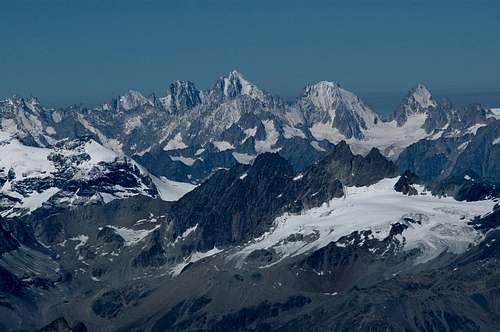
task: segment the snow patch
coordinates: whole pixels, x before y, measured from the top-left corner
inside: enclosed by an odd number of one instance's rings
[[[113,225],[107,225],[107,227],[112,228],[115,232],[117,234],[123,238],[125,242],[124,241],[124,246],[132,246],[143,240],[147,236],[154,231],[160,227],[160,224],[151,229],[136,230],[123,227],[111,226]]]
[[[178,182],[170,180],[164,177],[163,176],[159,178],[151,174],[149,175],[153,182],[156,188],[161,199],[165,201],[176,201],[187,193],[194,189],[196,186],[190,183]]]
[[[306,136],[302,130],[294,127],[291,127],[287,125],[286,124],[283,128],[283,136],[288,139],[290,139],[294,137],[297,137],[305,139],[306,137]]]
[[[480,123],[476,124],[466,129],[466,132],[470,133],[474,135],[476,135],[478,129],[482,127],[484,127],[487,125],[485,124]]]
[[[490,110],[489,108],[489,113],[487,114],[487,118],[491,118],[500,119],[500,108],[491,108]]]
[[[310,144],[314,149],[320,152],[325,152],[326,150],[320,146],[318,142],[316,141],[311,141]]]
[[[275,127],[273,120],[263,120],[262,123],[265,129],[266,133],[266,139],[261,141],[256,139],[255,144],[255,149],[258,154],[266,152],[278,152],[281,148],[274,149],[273,146],[278,142],[279,134]]]
[[[77,241],[78,241],[74,249],[77,250],[81,247],[83,247],[87,242],[89,238],[87,235],[78,235],[78,236],[71,238],[68,240]]]
[[[233,152],[232,154],[233,156],[240,164],[244,164],[248,165],[252,163],[252,161],[257,157],[254,155],[249,155],[249,154]]]
[[[223,251],[222,249],[217,249],[219,248],[215,247],[210,250],[206,252],[198,252],[198,251],[191,253],[191,255],[183,261],[183,262],[176,265],[171,269],[171,275],[174,277],[178,276],[186,266],[192,263],[196,262],[205,258],[213,256]]]
[[[187,157],[179,156],[170,156],[170,159],[173,161],[179,161],[186,165],[187,166],[192,166],[196,160],[196,159],[191,158]]]
[[[164,146],[163,150],[165,151],[169,151],[179,149],[184,149],[188,147],[183,141],[181,134],[182,133],[177,133],[173,139],[172,139]]]
[[[212,143],[220,152],[228,150],[232,150],[236,148],[230,143],[226,141],[213,141]]]

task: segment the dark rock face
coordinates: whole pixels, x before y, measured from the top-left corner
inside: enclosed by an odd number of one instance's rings
[[[462,176],[468,173],[472,173],[485,181],[493,183],[500,183],[500,166],[500,144],[493,144],[500,135],[500,119],[476,128],[475,134],[467,133],[456,136],[452,134],[443,134],[440,138],[433,140],[421,140],[407,147],[399,156],[397,163],[401,172],[409,170],[425,181],[446,181],[450,178]],[[460,128],[471,128],[475,125],[467,127],[465,123],[460,123]]]
[[[451,176],[458,176],[471,171],[487,181],[494,183],[500,183],[500,144],[494,144],[500,135],[500,120],[497,120],[489,125],[478,129],[475,136],[471,137],[470,142],[465,149],[458,157],[451,172]]]
[[[262,302],[254,306],[249,306],[211,321],[203,327],[203,330],[212,331],[247,331],[251,330],[264,331],[270,328],[270,325],[263,323],[266,320],[275,318],[286,313],[296,311],[306,306],[311,303],[311,299],[301,295],[289,296],[284,302],[272,303],[268,301]],[[197,329],[201,322],[203,322],[197,314],[198,310],[210,303],[210,299],[201,297],[190,303],[186,303],[182,302],[176,305],[153,325],[152,331],[181,331],[193,329]],[[199,303],[203,305],[196,305]]]
[[[492,212],[481,218],[477,218],[473,220],[470,224],[474,226],[474,228],[478,229],[485,233],[498,227],[500,227],[500,204],[498,203],[497,203],[494,208]]]
[[[396,183],[394,187],[395,190],[409,196],[413,195],[417,195],[418,194],[417,190],[411,185],[417,184],[421,184],[417,176],[411,172],[409,171],[405,171],[404,173]]]
[[[10,232],[6,230],[2,224],[2,222],[0,219],[0,256],[5,253],[13,250],[18,248],[20,246],[18,241],[14,238]]]
[[[19,297],[24,294],[24,284],[17,276],[13,274],[9,271],[1,266],[0,267],[0,294],[5,295],[13,295]]]
[[[46,326],[38,330],[38,332],[72,332],[72,330],[67,322],[64,317],[60,317],[52,322]]]
[[[463,140],[458,140],[451,138],[447,139],[444,138],[432,141],[430,140],[421,140],[418,142],[407,147],[400,155],[397,162],[400,172],[410,171],[423,180],[432,180],[442,176],[443,170],[448,168],[451,162],[453,151],[461,144]]]
[[[166,94],[171,96],[171,103],[172,111],[176,112],[177,111],[188,110],[198,105],[202,102],[202,93],[195,87],[194,83],[187,81],[176,81],[170,85],[169,90]]]
[[[148,242],[147,247],[143,250],[142,250],[138,256],[134,258],[133,263],[134,266],[140,266],[144,267],[153,266],[159,266],[165,264],[167,260],[166,252],[163,246],[160,233],[157,231],[155,231]]]
[[[397,170],[394,164],[381,155],[378,149],[373,148],[365,158],[359,155],[354,155],[345,141],[341,141],[327,156],[316,164],[312,165],[309,171],[319,178],[326,179],[338,179],[343,185],[350,186],[364,186],[373,184],[384,178],[397,176]]]
[[[371,231],[356,231],[341,238],[337,241],[315,251],[308,255],[303,261],[294,264],[293,268],[303,271],[312,271],[321,278],[321,283],[309,283],[303,286],[307,289],[322,292],[342,291],[354,287],[367,287],[383,280],[394,270],[403,270],[405,265],[411,266],[410,261],[418,256],[419,250],[403,251],[401,241],[396,236],[402,233],[408,226],[409,221],[402,220],[393,224],[389,234],[385,239],[379,240],[374,237]]]
[[[228,171],[220,170],[202,185],[186,195],[173,205],[172,211],[173,215],[174,238],[182,233],[188,228],[198,223],[202,236],[201,249],[209,249],[213,247],[242,241],[257,235],[266,230],[274,215],[279,211],[284,202],[276,198],[291,180],[293,173],[292,167],[282,158],[275,154],[262,154],[256,160],[252,167],[236,166]]]
[[[128,306],[133,306],[137,304],[140,299],[145,297],[151,292],[143,286],[138,284],[127,288],[117,289],[105,292],[92,303],[92,311],[100,317],[107,318],[111,318],[115,317]]]

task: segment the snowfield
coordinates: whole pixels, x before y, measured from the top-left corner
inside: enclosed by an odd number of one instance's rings
[[[193,184],[172,181],[164,177],[158,178],[151,174],[143,167],[127,157],[104,146],[92,139],[80,145],[74,146],[58,146],[47,148],[28,146],[4,132],[0,131],[0,179],[6,179],[0,186],[0,194],[5,196],[1,204],[5,204],[5,208],[0,213],[0,217],[14,217],[29,213],[41,207],[55,195],[62,192],[61,188],[53,187],[36,189],[36,180],[49,180],[54,177],[60,176],[61,166],[54,161],[54,156],[68,158],[63,168],[74,170],[66,180],[79,180],[83,181],[92,179],[94,173],[103,171],[105,163],[123,162],[124,159],[138,167],[142,175],[151,179],[161,199],[167,201],[175,201],[194,188]],[[115,199],[129,197],[138,193],[148,195],[148,187],[140,180],[140,187],[130,189],[117,185],[113,187],[114,193],[104,192],[98,193],[89,201],[100,197],[105,204]],[[79,198],[77,191],[72,197],[64,197],[58,202],[72,205]],[[88,154],[87,158],[81,157]]]
[[[344,198],[335,198],[319,207],[304,211],[300,215],[286,214],[276,219],[273,228],[262,236],[251,241],[229,256],[229,260],[236,260],[236,265],[241,267],[249,254],[258,249],[274,249],[280,258],[275,264],[286,257],[295,256],[323,247],[334,241],[355,231],[371,230],[374,237],[380,240],[388,236],[392,225],[406,217],[419,220],[422,224],[410,223],[399,239],[404,242],[404,250],[418,248],[422,250],[418,263],[427,261],[446,251],[458,254],[463,252],[472,244],[478,243],[483,236],[466,223],[475,216],[484,215],[491,211],[495,203],[491,200],[472,202],[461,202],[449,197],[440,198],[425,192],[423,188],[416,186],[419,195],[407,196],[393,190],[398,178],[383,180],[371,186],[365,187],[346,187]],[[305,241],[285,241],[291,234],[303,234]]]

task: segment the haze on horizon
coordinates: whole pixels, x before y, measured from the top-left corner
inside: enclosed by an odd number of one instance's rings
[[[499,1],[393,1],[357,1],[348,3],[341,1],[191,1],[81,1],[17,1],[0,4],[0,73],[0,98],[16,93],[37,96],[45,103],[60,106],[80,102],[92,104],[98,103],[131,89],[162,94],[169,83],[175,80],[191,80],[201,89],[209,88],[218,77],[236,68],[261,88],[287,98],[298,95],[305,84],[321,80],[334,80],[363,97],[375,94],[398,95],[422,81],[434,92],[453,95],[470,94],[500,96],[500,23],[497,18],[500,8]]]

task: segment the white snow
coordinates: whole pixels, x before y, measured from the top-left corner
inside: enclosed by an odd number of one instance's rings
[[[124,132],[127,136],[128,135],[136,128],[140,128],[143,125],[141,116],[135,116],[130,118],[125,122],[124,127]]]
[[[159,178],[151,174],[149,174],[152,180],[157,189],[161,199],[165,201],[175,201],[177,200],[196,187],[195,185],[188,183],[172,181],[164,177]]]
[[[497,137],[493,142],[492,144],[495,145],[499,145],[500,143],[500,137]]]
[[[433,98],[430,92],[424,85],[420,84],[418,84],[411,96],[421,107],[421,108],[426,109],[430,107],[434,107],[438,105],[437,104]]]
[[[311,141],[310,144],[314,149],[321,152],[325,152],[326,150],[320,146],[318,142],[316,141]]]
[[[466,129],[466,132],[471,133],[474,135],[476,135],[478,129],[482,127],[485,127],[486,125],[487,124],[479,123],[477,124],[476,124]]]
[[[123,227],[111,226],[113,225],[107,225],[107,227],[112,228],[116,234],[120,235],[124,240],[124,246],[132,246],[143,240],[145,237],[160,227],[160,224],[151,229],[146,229],[136,230]]]
[[[179,161],[186,165],[187,166],[192,166],[196,160],[196,159],[191,158],[187,157],[179,156],[170,156],[170,159],[173,161]]]
[[[4,172],[8,172],[12,168],[15,173],[16,179],[32,177],[46,177],[55,170],[53,163],[47,159],[47,158],[52,151],[51,149],[33,147],[24,145],[16,139],[0,141],[0,170],[4,168]]]
[[[243,180],[243,179],[247,177],[248,173],[246,172],[240,176],[239,179]]]
[[[89,163],[94,165],[103,162],[111,162],[115,160],[119,157],[119,154],[113,150],[109,149],[98,143],[93,139],[85,144],[85,151],[91,158]]]
[[[149,147],[134,154],[140,156],[144,156],[144,154],[149,153],[151,151],[152,147],[153,146],[149,146]]]
[[[290,139],[294,137],[297,137],[305,139],[306,137],[303,131],[300,129],[286,125],[283,128],[283,135],[285,138]]]
[[[202,154],[205,150],[204,148],[202,148],[198,149],[195,153],[195,156],[198,156]]]
[[[462,151],[466,149],[469,143],[469,141],[465,141],[467,142],[464,142],[457,147],[457,150]]]
[[[227,77],[223,77],[224,86],[223,87],[223,92],[225,97],[229,97],[229,88],[233,88],[237,81],[241,87],[241,94],[246,95],[259,100],[264,100],[264,93],[254,85],[245,79],[243,78],[242,74],[235,70],[232,70]]]
[[[327,122],[331,125],[336,117],[336,110],[343,105],[354,113],[365,122],[366,125],[369,129],[374,123],[375,118],[378,116],[355,95],[353,93],[342,88],[336,82],[321,81],[313,85],[307,86],[305,90],[303,100],[308,101],[313,104],[316,109],[318,109],[321,116],[320,122]],[[318,114],[307,114],[306,112],[305,116],[314,118]]]
[[[60,123],[62,120],[62,115],[59,111],[55,111],[51,114],[52,120],[56,123]]]
[[[313,137],[319,141],[323,140],[327,140],[331,143],[336,144],[342,140],[346,139],[344,135],[336,128],[330,123],[325,123],[319,122],[314,124],[309,130]]]
[[[266,133],[266,139],[261,141],[256,139],[255,144],[255,149],[258,154],[266,152],[278,152],[281,148],[276,149],[272,147],[278,142],[279,134],[275,127],[273,120],[263,120],[262,123],[265,129]]]
[[[213,256],[223,251],[222,249],[217,249],[219,248],[215,247],[210,250],[206,252],[198,252],[198,251],[191,253],[191,255],[182,262],[174,266],[171,270],[171,275],[174,277],[179,275],[182,271],[188,264],[193,263],[208,257]]]
[[[78,236],[71,238],[68,240],[77,241],[78,241],[74,249],[77,250],[81,247],[85,245],[87,242],[89,238],[87,235],[78,235]]]
[[[134,90],[130,90],[126,95],[120,96],[119,100],[119,104],[120,108],[125,110],[129,110],[142,105],[150,104],[149,100],[139,92]]]
[[[39,208],[54,195],[59,192],[59,188],[54,187],[50,187],[40,193],[36,192],[31,193],[30,196],[23,198],[22,203],[17,203],[14,207],[16,208],[27,209],[31,212]]]
[[[177,242],[187,238],[189,235],[195,232],[198,226],[198,224],[196,224],[196,225],[185,230],[182,235],[177,237],[174,242],[174,243],[178,243]]]
[[[428,115],[420,112],[409,116],[406,122],[403,126],[399,127],[395,121],[387,122],[378,121],[377,125],[373,125],[364,131],[365,138],[361,140],[354,138],[347,139],[330,123],[315,123],[310,129],[312,136],[318,140],[327,140],[335,145],[342,140],[346,141],[354,153],[361,154],[366,154],[374,147],[380,149],[383,154],[390,158],[395,158],[407,146],[419,140],[429,136],[422,127]]]
[[[188,147],[183,141],[182,138],[181,133],[177,133],[174,137],[174,138],[169,141],[164,147],[163,150],[165,151],[169,151],[179,149],[184,149]]]
[[[227,150],[233,150],[235,147],[230,143],[226,141],[213,141],[212,144],[221,152]]]
[[[252,161],[257,157],[254,155],[249,155],[249,154],[233,152],[232,154],[234,158],[238,161],[238,163],[247,165],[252,163]]]
[[[257,127],[252,127],[254,128],[248,128],[244,130],[243,131],[246,137],[244,138],[242,142],[244,143],[247,139],[251,137],[255,137],[257,131]]]
[[[500,119],[500,108],[493,108],[489,109],[489,114],[487,114],[487,118],[491,118]]]
[[[494,206],[493,200],[473,202],[460,202],[448,197],[442,198],[426,195],[406,196],[392,189],[398,178],[393,179],[385,179],[369,187],[345,187],[345,197],[334,199],[320,207],[308,210],[299,215],[285,214],[275,220],[273,229],[249,243],[231,256],[240,266],[249,254],[257,249],[272,248],[283,258],[298,255],[324,246],[355,231],[372,230],[374,237],[382,239],[388,236],[392,224],[407,216],[422,216],[422,225],[412,224],[403,233],[406,242],[403,249],[420,248],[423,252],[418,261],[423,262],[435,257],[444,251],[459,253],[465,251],[469,244],[477,243],[482,235],[466,223],[475,216],[487,214]],[[288,236],[297,233],[308,235],[315,234],[319,236],[316,240],[289,242],[284,241]],[[420,192],[424,189],[418,186]]]

